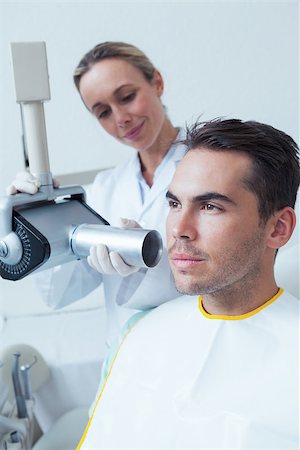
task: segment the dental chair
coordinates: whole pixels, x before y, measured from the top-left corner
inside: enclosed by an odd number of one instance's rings
[[[37,416],[35,418],[35,394],[42,386],[46,385],[51,376],[50,369],[41,354],[31,346],[21,344],[7,347],[0,350],[0,360],[2,364],[0,371],[0,449],[23,450],[74,450],[79,442],[88,421],[88,407],[78,407],[64,413],[51,427],[44,435],[39,425]],[[20,407],[17,402],[21,400],[16,398],[16,386],[12,379],[12,368],[14,364],[15,355],[19,355],[18,360],[20,372],[26,368],[30,371],[26,375],[30,375],[28,385],[24,389],[24,382],[21,383],[23,392],[28,391],[26,396],[31,397],[25,400],[26,406],[26,417],[20,417]],[[10,442],[15,439],[17,442]]]
[[[72,410],[66,413],[54,424],[52,428],[37,441],[32,450],[75,450],[80,440],[88,421],[88,410],[83,407]]]

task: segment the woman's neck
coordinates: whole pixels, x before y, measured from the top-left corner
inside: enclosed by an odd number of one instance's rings
[[[151,187],[153,183],[154,174],[156,169],[159,165],[165,156],[168,152],[172,144],[175,140],[179,130],[175,128],[168,119],[164,123],[161,131],[156,141],[151,147],[146,150],[139,152],[139,156],[141,167],[142,174],[146,181],[149,186]]]

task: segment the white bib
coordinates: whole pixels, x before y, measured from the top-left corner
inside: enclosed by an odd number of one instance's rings
[[[78,448],[88,450],[111,449],[153,449],[157,450],[176,449],[229,449],[283,449],[299,449],[299,301],[281,290],[278,294],[261,308],[243,316],[236,317],[204,316],[197,297],[183,297],[158,307],[143,318],[134,326],[122,343],[100,396],[94,413]]]

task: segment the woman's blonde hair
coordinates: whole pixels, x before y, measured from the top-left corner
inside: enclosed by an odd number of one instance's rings
[[[74,72],[73,79],[76,86],[79,92],[80,80],[85,73],[87,73],[94,64],[105,59],[112,58],[121,59],[129,63],[141,71],[147,81],[151,82],[154,76],[155,68],[147,56],[138,48],[130,44],[122,42],[114,42],[108,41],[97,45],[83,56]]]

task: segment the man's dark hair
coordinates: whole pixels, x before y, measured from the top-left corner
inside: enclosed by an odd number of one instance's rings
[[[243,121],[236,119],[222,119],[218,118],[207,122],[197,122],[187,129],[186,138],[183,142],[189,150],[200,148],[204,148],[216,151],[228,150],[246,153],[251,159],[253,163],[252,170],[249,177],[243,181],[248,190],[254,193],[258,200],[258,209],[261,220],[265,222],[275,212],[287,206],[294,208],[300,180],[299,161],[299,148],[293,139],[283,132],[268,125],[253,121]]]

